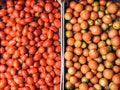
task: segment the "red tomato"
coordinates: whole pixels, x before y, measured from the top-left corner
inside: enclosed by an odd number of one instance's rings
[[[54,6],[50,3],[46,3],[45,6],[45,11],[49,13],[52,11],[53,7]]]
[[[55,27],[60,28],[61,24],[60,20],[59,19],[55,19],[54,22]]]
[[[43,42],[43,47],[48,47],[52,45],[52,40],[51,39],[47,39],[47,40]]]
[[[48,22],[49,18],[48,20],[48,17],[46,13],[41,13],[41,15],[40,15],[42,20],[45,22]]]

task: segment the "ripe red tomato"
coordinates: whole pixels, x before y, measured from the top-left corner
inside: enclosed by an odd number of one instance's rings
[[[45,11],[49,13],[52,11],[53,7],[54,6],[50,3],[46,3],[45,6]]]

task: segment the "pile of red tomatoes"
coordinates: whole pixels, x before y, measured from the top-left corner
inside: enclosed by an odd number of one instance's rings
[[[61,15],[59,11],[59,6],[60,6],[58,2],[53,0],[6,0],[6,7],[0,9],[0,90],[59,90],[60,88],[60,69],[61,63],[60,50],[59,33],[59,29],[61,25],[61,20],[60,22]]]

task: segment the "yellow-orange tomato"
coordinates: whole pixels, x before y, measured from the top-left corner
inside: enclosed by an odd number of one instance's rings
[[[69,12],[67,12],[67,14],[66,12],[64,16],[65,20],[69,20],[72,19],[72,14]]]
[[[117,49],[116,52],[116,56],[119,57],[120,57],[120,49]]]
[[[112,23],[112,17],[110,15],[107,15],[103,16],[102,21],[106,24],[108,24]]]
[[[111,39],[112,38],[118,35],[118,34],[117,30],[113,29],[111,29],[110,31],[109,29],[108,35]]]
[[[93,73],[91,72],[87,72],[86,74],[86,78],[89,79],[91,79],[93,77]]]
[[[73,25],[73,31],[78,32],[81,30],[81,27],[79,23],[77,23]]]
[[[108,69],[105,69],[103,72],[103,76],[107,79],[111,79],[113,76],[113,71]]]
[[[75,41],[74,38],[68,38],[67,40],[67,44],[71,46],[73,46]]]
[[[82,65],[81,67],[81,71],[84,75],[85,74],[91,69],[86,65]]]
[[[92,58],[97,58],[99,56],[99,52],[96,50],[90,50],[89,52],[89,56]]]
[[[119,46],[120,44],[119,40],[120,42],[120,38],[117,36],[113,37],[111,40],[111,44],[114,46]]]
[[[90,41],[92,36],[91,33],[86,33],[88,32],[84,33],[83,33],[82,37],[84,41],[88,42],[89,41]]]
[[[115,60],[116,57],[114,53],[109,53],[106,55],[106,59],[111,62]]]
[[[79,90],[88,90],[88,84],[85,83],[81,83],[79,86]]]
[[[85,21],[84,21],[80,24],[82,30],[83,29],[87,29],[88,27],[88,23]]]
[[[70,82],[73,84],[77,83],[78,81],[77,77],[73,76],[70,77]]]
[[[108,86],[108,81],[106,80],[108,79],[102,78],[99,80],[99,84],[104,87],[107,86]]]
[[[82,40],[82,33],[78,32],[74,34],[74,39],[77,40]]]
[[[95,20],[98,18],[98,13],[96,12],[91,12],[90,19]]]
[[[85,20],[89,19],[90,15],[90,12],[86,10],[82,10],[84,11],[81,11],[80,16],[83,20]]]
[[[81,55],[82,53],[82,49],[80,48],[76,48],[75,47],[74,52],[76,55]]]
[[[113,82],[112,81],[109,85],[109,88],[112,90],[119,90],[119,85],[118,85]]]
[[[90,79],[91,83],[96,84],[98,83],[98,79],[97,76],[94,76],[94,77]]]
[[[118,8],[119,7],[115,4],[113,3],[109,5],[108,6],[107,8],[108,12],[113,14],[117,12]]]
[[[75,67],[71,67],[68,69],[68,73],[71,75],[74,75],[76,72],[76,68]]]
[[[92,34],[95,35],[100,35],[102,31],[100,27],[95,25],[93,26],[92,26],[89,28]]]
[[[77,4],[74,6],[74,10],[77,12],[81,12],[83,9],[83,5],[79,3],[80,4]]]
[[[73,65],[72,61],[66,61],[65,64],[67,68],[69,68],[73,66]]]
[[[97,69],[98,68],[98,64],[95,60],[91,60],[88,62],[88,66],[92,69]]]
[[[120,84],[120,75],[119,74],[115,74],[114,76],[113,74],[112,81],[116,84]]]
[[[74,9],[76,5],[76,2],[75,1],[71,1],[70,4],[70,8]]]

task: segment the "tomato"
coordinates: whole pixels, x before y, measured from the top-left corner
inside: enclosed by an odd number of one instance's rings
[[[67,21],[68,20],[72,19],[72,14],[68,12],[66,13],[65,13],[64,17]]]
[[[109,53],[106,55],[106,59],[111,62],[114,61],[116,57],[114,53]],[[113,58],[110,58],[111,57]]]
[[[112,81],[116,84],[120,84],[119,78],[120,80],[120,75],[119,74],[115,74],[112,78]]]
[[[56,84],[59,84],[60,80],[60,77],[58,76],[56,76],[53,81],[55,85]]]
[[[1,30],[3,28],[5,28],[5,24],[4,23],[0,21],[0,26]]]
[[[50,23],[51,22],[53,22],[55,18],[54,14],[50,13],[48,15]]]
[[[110,15],[107,15],[103,16],[102,21],[106,24],[108,24],[112,23],[112,17]]]
[[[81,30],[80,24],[77,23],[73,25],[73,31],[78,32]]]
[[[73,76],[70,77],[70,82],[73,84],[77,83],[78,81],[77,77]]]
[[[32,84],[34,84],[33,79],[32,77],[27,77],[26,80],[27,83],[31,85]]]
[[[91,33],[83,33],[82,37],[84,41],[86,41],[87,42],[91,40],[91,35],[92,37]]]
[[[46,13],[42,13],[41,15],[41,19],[46,22],[48,22],[49,18],[48,20],[48,15]]]
[[[0,71],[1,73],[6,71],[6,69],[7,69],[5,65],[0,65]]]
[[[117,12],[118,6],[117,5],[112,3],[113,4],[108,5],[107,9],[109,13],[113,13],[113,14]]]
[[[96,61],[91,60],[88,64],[91,69],[97,69],[98,65]]]
[[[50,40],[53,36],[53,31],[49,30],[47,34],[47,35]]]
[[[71,52],[65,52],[65,54],[64,55],[66,60],[71,60],[73,56],[73,53]]]
[[[57,19],[61,18],[61,14],[60,13],[56,13],[55,16],[55,18],[59,18]]]
[[[76,2],[75,1],[71,1],[70,4],[70,8],[74,9],[74,8],[76,4]]]
[[[45,80],[46,83],[51,81],[52,79],[50,74],[47,74]]]
[[[34,11],[37,12],[42,12],[43,11],[42,7],[38,5],[34,5],[33,8]]]
[[[60,20],[59,19],[55,19],[54,22],[55,27],[60,28],[61,24]]]
[[[59,76],[60,76],[60,72],[61,74],[60,69],[54,69],[55,74]]]
[[[51,66],[53,66],[55,62],[54,61],[53,59],[49,58],[47,60],[47,64]]]
[[[1,79],[0,82],[0,88],[5,88],[7,84],[7,80],[5,79]]]
[[[82,83],[79,85],[79,89],[81,90],[85,89],[83,90],[88,90],[88,85],[86,83]]]
[[[119,86],[116,84],[112,82],[109,84],[110,89],[114,89],[118,90]]]
[[[116,29],[120,29],[120,22],[119,21],[115,21],[113,24],[113,28]]]
[[[83,5],[81,4],[77,4],[72,8],[74,8],[76,12],[81,12],[83,9]],[[71,3],[73,3],[73,2],[70,3],[73,5],[70,6],[75,5]]]
[[[44,85],[45,84],[45,80],[43,79],[39,79],[38,81],[39,85]]]
[[[54,90],[59,90],[60,88],[60,84],[58,84],[54,86]]]
[[[120,44],[119,42],[120,38],[117,36],[113,37],[111,40],[111,44],[115,46],[119,46]]]
[[[90,16],[90,19],[95,20],[98,18],[98,13],[94,12],[92,12]]]
[[[53,6],[57,8],[58,6],[59,8],[59,3],[55,1],[53,2]]]
[[[7,13],[8,12],[4,9],[1,9],[0,12],[0,17],[2,17],[6,15]]]
[[[47,39],[47,40],[43,42],[43,47],[48,47],[52,45],[52,40],[51,39]]]
[[[34,54],[36,51],[36,47],[33,46],[29,48],[29,52],[30,54]]]
[[[22,84],[24,80],[22,77],[16,76],[14,79],[14,81],[18,84]]]
[[[91,11],[93,10],[91,9],[93,9],[91,5],[87,5],[85,8],[86,10]]]
[[[41,54],[35,54],[34,56],[34,60],[37,61],[41,59]]]
[[[108,69],[105,69],[103,73],[103,76],[107,79],[111,79],[113,76],[113,71]]]
[[[95,25],[96,26],[91,26],[90,29],[92,34],[95,35],[100,35],[102,30],[101,29],[100,27]]]
[[[89,19],[90,15],[90,12],[86,10],[84,10],[80,13],[80,17],[84,20],[85,20]]]
[[[52,11],[53,7],[54,6],[50,3],[46,3],[45,6],[45,11],[49,13]]]

